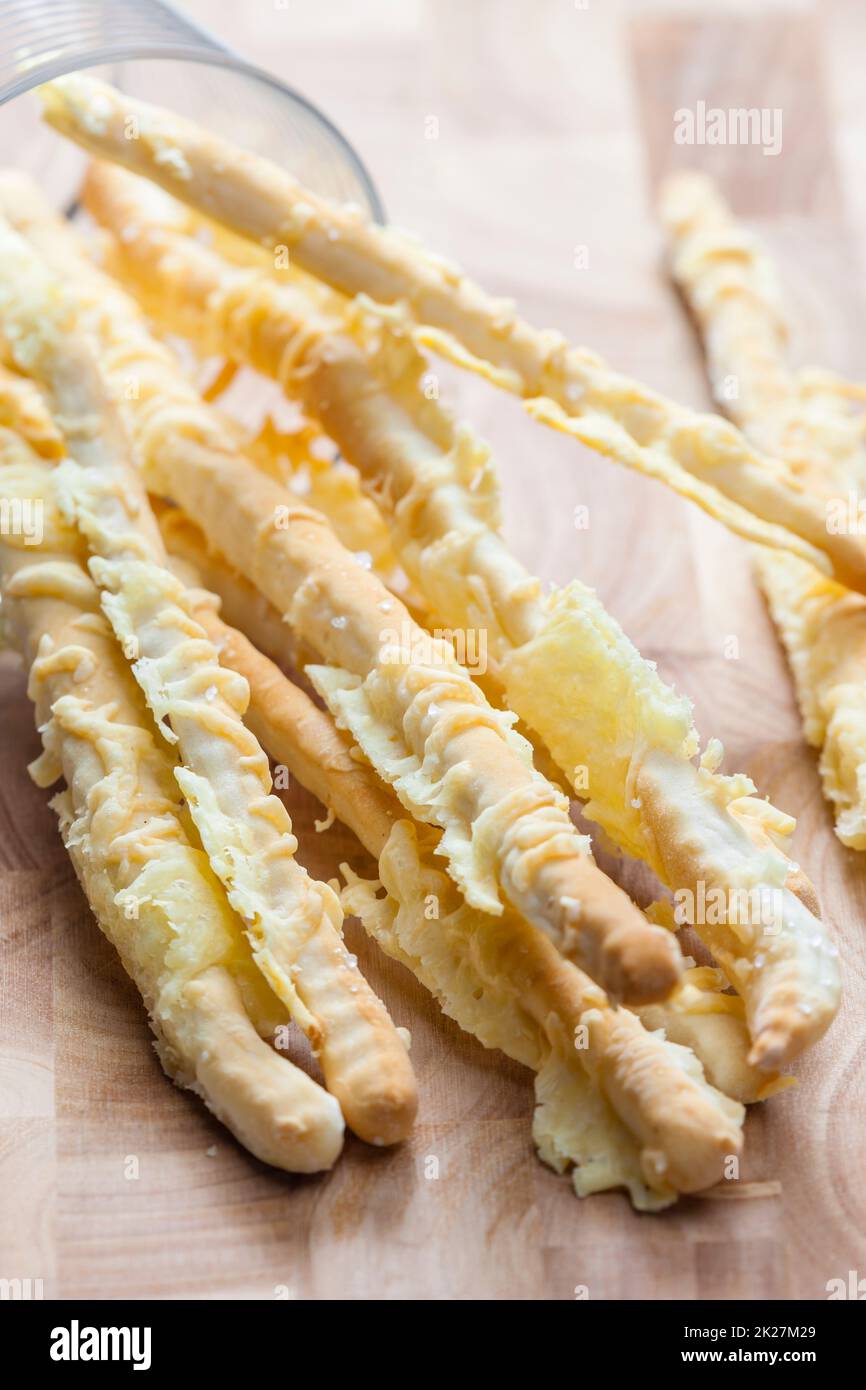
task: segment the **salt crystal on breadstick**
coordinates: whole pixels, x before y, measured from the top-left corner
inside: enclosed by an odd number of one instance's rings
[[[328,1085],[353,1129],[371,1143],[396,1143],[410,1131],[416,1107],[414,1079],[404,1046],[387,1013],[349,957],[339,934],[343,915],[331,889],[312,880],[294,857],[296,846],[286,808],[272,793],[267,757],[241,719],[249,696],[245,683],[219,665],[218,655],[189,611],[183,586],[164,568],[165,551],[138,474],[128,460],[127,445],[86,344],[73,333],[60,286],[29,244],[4,223],[0,223],[0,323],[18,363],[44,384],[71,455],[58,466],[59,485],[64,502],[94,554],[89,567],[102,592],[102,606],[126,652],[134,658],[133,671],[166,739],[177,743],[184,763],[175,774],[212,864],[249,933],[261,971],[316,1047]]]
[[[5,531],[0,538],[3,628],[29,668],[29,688],[45,750],[31,770],[37,783],[47,786],[63,775],[68,787],[54,799],[64,840],[101,929],[116,948],[148,1008],[162,1064],[179,1085],[193,1089],[249,1150],[263,1161],[291,1171],[310,1172],[330,1167],[342,1147],[343,1121],[335,1099],[259,1037],[250,1016],[263,992],[250,987],[256,972],[241,928],[203,853],[188,837],[171,754],[157,742],[151,718],[100,607],[98,590],[87,572],[83,541],[60,514],[55,490],[56,472],[27,444],[28,382],[0,372],[0,393],[21,403],[22,415],[0,428],[0,495],[11,501],[27,498],[41,507],[42,538],[35,546]],[[280,1012],[274,996],[263,1013]]]
[[[715,416],[698,415],[612,371],[594,353],[568,345],[557,333],[537,330],[518,317],[512,303],[493,300],[454,267],[399,236],[312,194],[280,167],[236,147],[195,124],[81,75],[70,75],[41,88],[45,117],[55,128],[92,152],[149,178],[191,206],[261,245],[285,246],[299,265],[344,293],[391,306],[393,319],[416,333],[418,340],[527,399],[531,414],[603,454],[660,479],[751,540],[773,542],[765,524],[786,528],[791,551],[831,569],[841,582],[866,590],[866,550],[858,537],[828,533],[822,503],[804,490],[789,467],[752,449],[732,425]]]
[[[372,573],[345,551],[321,516],[293,503],[280,486],[254,468],[236,450],[230,434],[183,379],[171,353],[151,338],[138,309],[116,286],[87,265],[71,231],[49,215],[32,194],[15,196],[21,225],[51,263],[74,274],[68,288],[79,326],[93,336],[105,376],[115,389],[149,486],[173,498],[201,522],[211,542],[285,614],[295,631],[329,663],[318,679],[367,755],[414,815],[441,826],[449,868],[469,900],[497,914],[504,910],[499,891],[616,997],[639,1003],[666,996],[680,974],[675,943],[663,929],[650,927],[627,896],[592,863],[587,839],[576,834],[564,796],[533,769],[529,745],[511,729],[512,716],[492,709],[455,658],[450,643],[430,637]],[[409,633],[411,651],[405,652],[402,633]],[[123,392],[132,375],[137,391]]]
[[[537,1072],[536,1140],[544,1158],[560,1169],[566,1162],[576,1162],[575,1185],[581,1194],[608,1186],[628,1186],[636,1206],[652,1206],[716,1182],[739,1149],[742,1108],[708,1084],[693,1054],[647,1031],[630,1011],[612,1009],[592,980],[560,956],[545,935],[510,910],[493,920],[463,902],[449,878],[436,866],[435,835],[402,819],[400,806],[371,770],[351,756],[350,747],[330,719],[242,635],[222,622],[211,594],[194,594],[195,612],[220,650],[224,663],[242,674],[251,688],[251,724],[272,757],[281,762],[355,833],[378,862],[388,896],[351,875],[344,901],[388,954],[401,961],[436,995],[445,1012],[488,1046],[496,1046]],[[767,1080],[746,1067],[743,1024],[712,1035],[740,1058],[736,1083],[753,1100]],[[676,1026],[677,1018],[663,1005],[654,1027]],[[710,1015],[690,1016],[696,1037]],[[733,1080],[738,1057],[727,1058]]]
[[[223,353],[268,373],[301,398],[389,506],[395,549],[438,620],[458,628],[482,628],[488,641],[491,664],[511,706],[542,739],[580,795],[579,773],[588,773],[588,812],[623,850],[646,861],[667,885],[697,898],[702,887],[731,904],[742,890],[778,907],[766,923],[757,913],[729,927],[727,912],[698,922],[698,930],[746,1001],[756,1052],[772,1070],[816,1041],[835,1013],[839,982],[815,904],[799,900],[793,867],[750,818],[736,815],[755,790],[747,778],[728,779],[691,762],[699,746],[688,702],[676,695],[640,657],[591,591],[578,583],[545,598],[540,583],[510,554],[499,531],[498,490],[488,452],[465,425],[459,427],[420,390],[425,364],[409,343],[371,340],[357,314],[323,313],[301,284],[285,287],[247,268],[237,270],[184,231],[184,210],[165,194],[114,166],[94,165],[85,183],[85,205],[115,237],[112,262],[135,285],[148,309],[170,329],[190,334],[206,352]],[[773,829],[782,822],[769,806],[760,814]]]

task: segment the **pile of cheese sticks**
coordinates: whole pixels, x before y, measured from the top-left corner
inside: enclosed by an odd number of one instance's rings
[[[839,963],[808,878],[787,852],[794,823],[741,774],[721,774],[718,740],[701,747],[688,700],[668,686],[583,583],[546,593],[503,540],[496,472],[487,447],[423,389],[429,349],[522,396],[531,415],[676,488],[760,547],[762,577],[794,657],[810,738],[824,741],[825,780],[846,827],[864,835],[844,697],[811,652],[866,602],[866,552],[859,537],[827,529],[826,505],[838,478],[803,440],[836,418],[837,387],[823,378],[787,388],[762,266],[740,255],[721,208],[701,185],[677,185],[665,201],[681,278],[705,327],[715,370],[741,374],[741,427],[673,405],[550,332],[541,332],[406,237],[320,200],[278,168],[173,115],[77,75],[43,88],[45,119],[93,154],[81,201],[100,232],[84,238],[18,173],[0,175],[0,498],[41,504],[42,538],[0,535],[3,629],[26,661],[44,752],[31,771],[41,785],[64,784],[54,803],[70,855],[95,914],[145,998],[166,1071],[191,1089],[262,1159],[292,1172],[329,1168],[342,1147],[344,1123],[370,1144],[395,1144],[411,1131],[417,1094],[405,1041],[342,943],[342,913],[353,913],[383,950],[408,967],[464,1030],[536,1073],[535,1141],[542,1159],[572,1176],[579,1195],[619,1186],[650,1210],[738,1175],[744,1107],[787,1085],[786,1068],[825,1032],[839,1004]],[[378,860],[378,879],[319,884],[301,866],[286,807],[271,787],[269,760],[287,767]],[[243,428],[220,408],[218,392],[240,365],[273,379],[303,412],[303,429]],[[615,849],[644,863],[659,881],[658,901],[644,913],[597,865],[570,815],[570,795]],[[310,1038],[321,1083],[273,1048],[275,1032],[291,1019]],[[176,356],[176,339],[227,365],[205,400]],[[677,927],[697,932],[712,966],[682,955]],[[482,674],[457,660],[480,632],[487,660]],[[827,441],[827,457],[847,468],[846,423]],[[741,306],[722,281],[742,279]]]

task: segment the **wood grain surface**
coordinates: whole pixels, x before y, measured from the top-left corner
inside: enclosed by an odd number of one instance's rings
[[[619,1193],[577,1201],[568,1183],[539,1164],[531,1143],[532,1084],[528,1073],[459,1033],[406,972],[376,953],[353,922],[346,934],[398,1023],[410,1027],[422,1101],[415,1138],[395,1152],[374,1151],[351,1139],[334,1173],[306,1180],[276,1174],[250,1158],[192,1097],[174,1089],[159,1070],[139,1000],[98,931],[68,866],[45,795],[29,782],[25,764],[39,749],[22,674],[9,654],[0,658],[0,1276],[42,1279],[46,1297],[570,1299],[585,1285],[591,1299],[825,1298],[828,1279],[866,1273],[866,1191],[862,1179],[866,1125],[866,858],[839,846],[820,792],[813,754],[803,745],[785,666],[752,578],[747,548],[682,500],[524,419],[516,402],[444,369],[445,395],[492,441],[504,484],[508,534],[518,554],[547,579],[591,582],[646,656],[695,701],[699,730],[724,739],[727,769],[742,769],[799,821],[795,852],[814,879],[843,956],[846,998],[832,1033],[799,1067],[800,1086],[749,1114],[743,1177],[769,1186],[753,1200],[688,1199],[661,1217],[637,1216]],[[651,197],[660,174],[686,162],[708,169],[774,250],[786,284],[796,359],[866,376],[862,336],[866,18],[860,0],[799,4],[612,3],[608,0],[292,0],[286,8],[272,0],[196,0],[186,8],[322,106],[359,147],[394,218],[461,262],[493,291],[515,297],[531,321],[555,326],[656,387],[698,406],[708,403],[700,359],[692,333],[664,277]],[[783,112],[783,150],[675,145],[672,112],[703,99],[710,106],[778,107]],[[327,878],[342,860],[366,868],[358,843],[338,827],[316,835],[317,806],[299,790],[290,797],[304,863]],[[589,529],[574,528],[576,506],[589,507]]]

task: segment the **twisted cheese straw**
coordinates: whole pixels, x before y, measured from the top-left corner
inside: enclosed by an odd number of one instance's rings
[[[730,424],[715,416],[700,416],[611,371],[597,355],[569,345],[556,333],[538,331],[517,316],[512,303],[493,300],[455,268],[396,234],[317,197],[277,166],[236,147],[191,122],[123,94],[92,79],[71,74],[41,88],[44,118],[56,129],[92,152],[149,178],[201,212],[260,245],[285,247],[301,267],[343,292],[394,307],[390,316],[422,342],[526,399],[533,416],[576,437],[591,448],[665,482],[748,539],[783,545],[857,589],[866,589],[866,550],[856,537],[828,533],[822,503],[803,488],[789,468],[756,452]]]
[[[278,428],[269,416],[259,431],[238,441],[241,450],[313,508],[326,516],[344,547],[366,558],[365,562],[387,582],[393,581],[397,567],[386,525],[374,501],[364,493],[357,470],[343,460],[332,459],[333,447],[309,421],[293,432]]]
[[[32,385],[0,371],[0,395],[13,407],[0,430],[0,498],[40,506],[42,535],[37,545],[5,529],[0,536],[0,575],[4,632],[29,667],[29,689],[45,751],[30,770],[39,785],[49,786],[63,775],[68,788],[54,799],[65,843],[102,931],[117,949],[148,1010],[164,1069],[178,1084],[195,1091],[247,1148],[263,1161],[290,1171],[309,1172],[331,1167],[342,1147],[343,1121],[336,1100],[260,1038],[249,1015],[266,1031],[278,1005],[254,968],[243,933],[203,853],[188,837],[171,754],[155,741],[152,721],[100,608],[98,592],[85,567],[86,553],[80,537],[59,514],[55,469],[40,456],[49,440],[55,455],[63,448],[43,408],[38,433],[31,432]]]
[[[417,1107],[414,1081],[405,1048],[389,1017],[344,948],[340,934],[342,914],[332,889],[311,879],[293,857],[297,845],[284,804],[272,794],[267,758],[241,719],[249,696],[245,684],[220,666],[217,653],[189,611],[183,588],[164,567],[165,551],[138,475],[127,459],[126,442],[85,345],[75,337],[56,281],[26,241],[0,222],[0,323],[18,365],[37,377],[46,388],[71,456],[58,469],[60,493],[92,549],[91,572],[102,592],[102,606],[127,654],[135,657],[133,671],[165,737],[178,745],[184,764],[175,774],[213,867],[247,928],[259,968],[314,1044],[327,1081],[351,1127],[368,1142],[390,1143],[406,1137]]]
[[[84,197],[89,211],[114,234],[112,261],[140,293],[146,308],[173,330],[187,333],[207,352],[225,353],[274,377],[301,400],[392,508],[394,549],[437,616],[454,626],[482,628],[509,706],[538,733],[580,795],[580,772],[589,771],[589,812],[621,848],[644,859],[667,885],[699,897],[702,884],[736,907],[736,892],[744,889],[777,906],[771,921],[703,920],[697,928],[746,1000],[758,1059],[774,1070],[821,1036],[838,1002],[838,974],[812,900],[802,901],[804,881],[767,835],[794,826],[771,807],[753,801],[750,781],[716,776],[711,763],[698,770],[690,760],[698,745],[688,704],[661,683],[590,592],[577,584],[551,598],[508,550],[500,534],[496,482],[486,449],[418,389],[425,365],[409,344],[369,342],[364,321],[323,311],[299,283],[287,288],[250,269],[236,270],[183,230],[189,219],[172,199],[115,167],[97,164],[88,173]]]
[[[250,721],[263,745],[351,829],[379,863],[388,898],[377,897],[378,886],[353,879],[343,899],[384,949],[408,966],[437,997],[444,1010],[488,1046],[497,1046],[538,1073],[537,1094],[549,1097],[537,1114],[541,1151],[561,1169],[570,1159],[579,1165],[574,1179],[580,1193],[606,1186],[628,1185],[636,1205],[649,1205],[645,1182],[654,1204],[669,1201],[677,1192],[698,1190],[722,1178],[726,1160],[739,1151],[743,1109],[708,1084],[691,1053],[646,1030],[629,1010],[613,1010],[591,980],[559,955],[547,937],[511,910],[494,920],[464,904],[447,877],[435,867],[435,838],[402,819],[399,804],[368,766],[359,764],[331,719],[240,633],[220,620],[214,595],[199,591],[194,598],[196,615],[220,650],[222,662],[245,677],[251,689]],[[761,1082],[741,1063],[744,1051],[735,1020],[729,1018],[724,1041],[740,1058],[740,1082],[753,1100]],[[587,1048],[573,1042],[581,1028],[587,1031]],[[181,563],[181,576],[194,583],[196,575]],[[587,1112],[597,1133],[585,1130]]]
[[[242,458],[219,420],[184,381],[170,352],[151,338],[138,309],[119,288],[89,265],[70,230],[51,215],[32,189],[5,179],[3,201],[49,261],[72,276],[69,287],[79,325],[93,336],[106,377],[118,395],[149,484],[201,519],[212,543],[286,615],[297,634],[337,667],[318,670],[358,741],[410,811],[445,830],[442,845],[451,872],[471,903],[497,915],[503,911],[499,890],[617,998],[639,1003],[667,995],[679,974],[675,945],[667,931],[649,926],[627,896],[594,866],[586,837],[578,836],[569,818],[567,800],[532,767],[529,745],[511,730],[512,716],[494,711],[456,661],[449,643],[431,638],[374,576],[345,551],[319,515],[289,503],[283,490]],[[409,654],[389,636],[395,628],[411,637]]]
[[[863,418],[851,409],[861,392],[826,373],[792,373],[785,360],[787,334],[774,267],[764,249],[738,225],[712,182],[700,175],[682,174],[670,179],[662,189],[660,210],[671,241],[673,275],[700,327],[714,394],[748,435],[787,458],[808,485],[831,489],[844,498],[859,488],[866,473]],[[789,658],[807,740],[820,751],[819,768],[826,797],[834,809],[837,835],[849,848],[866,849],[866,601],[795,558],[761,551],[755,555],[758,577]]]
[[[226,564],[220,555],[207,545],[204,535],[178,506],[164,504],[161,499],[154,497],[151,502],[166,548],[171,555],[193,566],[200,586],[218,597],[226,623],[244,632],[257,649],[278,666],[298,668],[297,654],[291,649],[291,633],[280,614],[255,586]]]

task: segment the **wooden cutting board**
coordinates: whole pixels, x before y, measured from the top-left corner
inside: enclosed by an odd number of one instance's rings
[[[374,1151],[351,1139],[335,1172],[310,1180],[277,1175],[249,1157],[192,1097],[175,1090],[159,1070],[139,1001],[94,924],[61,848],[46,796],[28,781],[25,764],[39,749],[22,676],[11,656],[0,657],[0,1276],[41,1279],[46,1297],[572,1299],[581,1284],[592,1298],[825,1298],[828,1279],[866,1273],[866,1197],[862,1180],[866,1083],[866,859],[838,845],[798,723],[785,666],[751,577],[747,548],[681,500],[525,420],[515,402],[443,369],[443,393],[491,439],[503,478],[509,536],[518,554],[549,579],[590,581],[644,652],[695,701],[699,729],[726,742],[726,768],[746,770],[776,802],[799,818],[795,852],[814,879],[844,960],[846,1001],[831,1034],[800,1066],[798,1088],[753,1111],[747,1122],[744,1180],[765,1184],[758,1196],[690,1199],[661,1217],[637,1216],[619,1193],[580,1200],[532,1155],[530,1075],[459,1033],[404,970],[386,961],[351,922],[346,935],[398,1023],[410,1027],[422,1101],[415,1138],[396,1152]],[[556,326],[657,387],[695,405],[707,404],[699,353],[662,272],[651,198],[659,173],[686,160],[719,175],[735,204],[768,239],[785,276],[797,358],[864,376],[862,242],[866,212],[859,160],[866,120],[859,0],[808,5],[701,6],[542,0],[423,4],[296,0],[287,8],[198,0],[187,8],[320,103],[359,145],[394,217],[478,275],[495,292],[515,296],[533,321]],[[708,105],[781,108],[783,151],[675,146],[672,112],[703,99]],[[324,877],[342,861],[369,870],[357,843],[337,826],[317,836],[312,799],[295,790],[290,797],[305,864]],[[589,530],[574,527],[575,507],[589,507]]]

